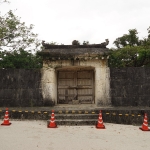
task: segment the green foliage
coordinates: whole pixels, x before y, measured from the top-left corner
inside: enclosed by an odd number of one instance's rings
[[[146,30],[148,31],[148,35],[147,37],[142,39],[142,40],[139,39],[137,30],[135,29],[130,29],[128,34],[125,34],[121,37],[117,38],[114,42],[114,43],[117,48],[117,50],[111,50],[110,54],[109,65],[111,67],[145,67],[150,67],[150,27]]]
[[[10,52],[4,51],[0,52],[0,68],[9,68],[24,69],[41,68],[42,66],[42,59],[39,55],[30,53],[26,51],[21,49],[22,50],[16,51],[16,50],[12,52]]]
[[[26,26],[25,23],[26,22],[21,22],[19,17],[17,16],[10,10],[10,11],[3,16],[0,13],[0,68],[11,68],[22,69],[41,68],[42,66],[42,60],[41,56],[37,55],[38,49],[38,48],[40,45],[40,43],[38,39],[37,38],[37,34],[34,34],[32,31],[33,27],[32,23],[30,26]],[[4,3],[5,2],[10,2],[6,0],[0,0],[0,4]]]
[[[40,44],[37,38],[37,34],[34,34],[32,31],[33,27],[32,23],[28,28],[25,24],[25,23],[20,21],[20,20],[21,19],[14,15],[14,14],[11,10],[4,16],[0,16],[0,50],[15,51],[13,50],[17,51],[21,49],[28,50],[37,50]]]
[[[148,31],[148,35],[147,37],[140,40],[138,36],[138,33],[136,29],[130,29],[128,34],[124,34],[123,36],[119,37],[114,41],[114,45],[118,48],[122,48],[128,46],[132,47],[135,46],[150,46],[150,27],[146,30]]]
[[[117,48],[121,48],[127,46],[136,46],[140,45],[139,37],[137,35],[138,33],[136,29],[130,29],[128,34],[125,34],[121,37],[117,38],[114,42],[114,43]]]
[[[115,67],[119,68],[120,67],[150,67],[150,48],[148,48],[144,46],[140,46],[132,47],[129,46],[113,51],[110,52],[109,67]]]

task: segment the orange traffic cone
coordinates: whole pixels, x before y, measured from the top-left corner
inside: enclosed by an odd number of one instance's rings
[[[9,121],[9,115],[8,108],[6,108],[5,116],[4,117],[4,122],[0,125],[6,125],[7,126],[11,124]]]
[[[143,126],[139,128],[143,131],[150,131],[149,127],[148,129],[148,124],[147,113],[145,113],[144,117],[144,121],[142,125]]]
[[[99,129],[105,129],[105,126],[103,125],[102,112],[100,109],[98,121],[96,125],[96,128]]]
[[[57,123],[56,125],[54,114],[54,110],[52,110],[52,112],[50,122],[48,126],[48,128],[57,128]]]

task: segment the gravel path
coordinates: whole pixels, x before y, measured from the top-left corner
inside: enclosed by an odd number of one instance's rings
[[[46,121],[9,121],[13,124],[9,126],[0,126],[0,150],[150,150],[150,132],[144,132],[140,130],[138,126],[127,125],[111,124],[105,123],[106,129],[97,129],[93,126],[60,126],[56,129],[48,128],[46,126]]]

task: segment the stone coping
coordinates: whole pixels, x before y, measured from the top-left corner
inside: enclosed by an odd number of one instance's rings
[[[46,49],[39,52],[37,53],[40,55],[44,57],[48,57],[57,58],[55,57],[62,59],[60,58],[66,59],[64,58],[68,58],[72,59],[78,56],[81,57],[91,57],[91,58],[104,56],[108,56],[109,54],[109,49],[105,48],[76,48],[66,49],[62,48],[64,49]]]
[[[47,49],[67,49],[80,48],[99,48],[106,49],[107,48],[106,45],[99,44],[95,44],[83,45],[57,45],[45,44],[44,48]]]

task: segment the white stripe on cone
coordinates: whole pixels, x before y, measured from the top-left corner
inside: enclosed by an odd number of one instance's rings
[[[104,122],[102,121],[97,121],[101,124]]]
[[[56,121],[49,121],[53,123]]]
[[[143,125],[148,126],[148,124],[143,123]]]

